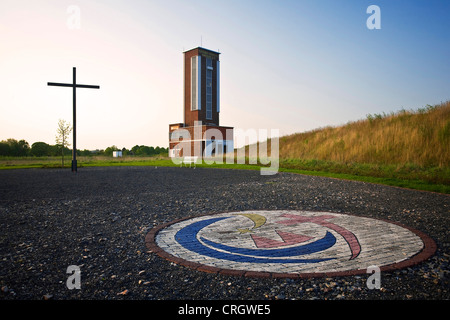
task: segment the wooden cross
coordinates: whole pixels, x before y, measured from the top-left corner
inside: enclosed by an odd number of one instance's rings
[[[72,172],[77,172],[76,148],[76,88],[84,88],[99,89],[100,87],[101,86],[92,85],[88,85],[76,84],[76,69],[77,68],[73,67],[73,83],[71,84],[59,83],[48,82],[48,86],[52,86],[71,87],[73,88],[73,140],[72,163]]]

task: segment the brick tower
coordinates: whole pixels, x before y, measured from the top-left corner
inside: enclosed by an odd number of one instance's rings
[[[171,157],[176,156],[183,156],[180,152],[180,141],[182,141],[185,147],[188,143],[191,146],[190,155],[200,157],[200,158],[234,151],[233,138],[233,127],[224,127],[219,125],[220,105],[220,66],[219,53],[200,47],[198,47],[184,52],[184,123],[169,124],[169,154]],[[184,135],[182,140],[178,134],[182,128],[184,133],[189,132],[188,136]],[[186,153],[184,146],[182,153]]]

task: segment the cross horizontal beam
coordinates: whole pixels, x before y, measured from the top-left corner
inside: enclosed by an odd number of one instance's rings
[[[87,88],[96,89],[100,89],[100,86],[94,85],[89,85],[75,84],[58,83],[48,82],[48,86],[57,86],[66,87]]]

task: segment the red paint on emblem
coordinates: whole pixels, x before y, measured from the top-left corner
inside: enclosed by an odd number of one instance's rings
[[[280,230],[275,230],[280,237],[281,237],[282,241],[275,240],[259,236],[252,234],[251,236],[255,244],[259,248],[272,248],[292,245],[307,241],[313,238],[308,236],[302,235],[298,235],[293,233],[278,231]]]
[[[354,259],[360,254],[361,248],[359,243],[356,237],[353,233],[346,229],[338,225],[332,223],[324,220],[335,218],[337,217],[330,215],[325,215],[308,217],[304,216],[289,214],[284,214],[280,216],[289,219],[289,220],[278,221],[278,223],[286,225],[291,225],[299,223],[314,223],[326,227],[335,231],[339,234],[345,239],[349,246],[352,254],[350,260]]]

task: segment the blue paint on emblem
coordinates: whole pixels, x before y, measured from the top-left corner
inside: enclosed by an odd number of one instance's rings
[[[214,258],[238,262],[263,263],[315,263],[332,259],[334,258],[314,259],[279,259],[282,257],[295,256],[309,254],[327,249],[333,246],[336,242],[336,238],[329,232],[321,239],[309,244],[289,248],[277,249],[254,249],[238,248],[216,243],[202,237],[201,240],[210,246],[224,251],[219,251],[203,244],[197,237],[198,232],[202,229],[216,222],[229,218],[230,217],[223,217],[221,218],[213,218],[196,222],[189,225],[179,230],[174,237],[176,241],[185,248],[196,253]]]
[[[327,231],[326,235],[322,238],[312,243],[306,245],[302,245],[289,248],[277,249],[259,249],[243,248],[233,247],[211,241],[202,237],[201,240],[207,244],[218,249],[230,252],[244,255],[248,255],[264,257],[284,257],[304,255],[313,253],[325,250],[331,247],[336,243],[336,239],[333,234]]]

